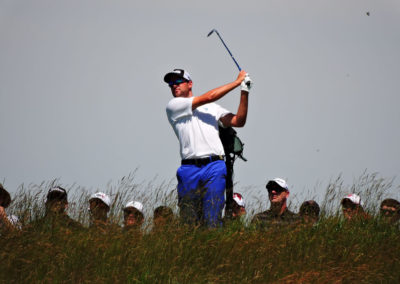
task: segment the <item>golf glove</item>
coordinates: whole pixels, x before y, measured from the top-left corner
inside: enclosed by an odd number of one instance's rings
[[[245,79],[242,81],[241,86],[241,90],[244,91],[249,92],[253,84],[253,83],[248,74],[246,74]]]

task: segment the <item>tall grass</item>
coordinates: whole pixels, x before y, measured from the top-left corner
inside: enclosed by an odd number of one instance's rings
[[[10,283],[72,283],[237,283],[241,282],[268,283],[400,283],[400,226],[389,226],[380,220],[375,209],[378,204],[392,186],[392,180],[381,179],[375,174],[365,174],[348,187],[344,186],[340,177],[329,184],[322,205],[323,214],[319,223],[314,226],[299,225],[293,228],[283,228],[262,232],[251,227],[232,224],[226,228],[213,230],[176,224],[162,230],[151,230],[151,218],[147,219],[143,233],[123,233],[119,230],[103,234],[90,230],[75,232],[66,230],[52,231],[25,230],[0,236],[0,281]],[[135,183],[136,177],[132,174],[109,186],[107,192],[114,197],[110,217],[114,223],[121,224],[121,208],[130,199],[140,200],[146,205],[148,217],[156,206],[166,204],[176,209],[176,199],[173,181],[156,185],[154,181],[146,183]],[[43,197],[50,186],[58,183],[54,181],[20,188],[13,202],[12,213],[21,216],[25,226],[43,214]],[[339,202],[344,194],[352,191],[360,194],[366,202],[366,209],[374,218],[346,223],[339,213]],[[68,186],[70,203],[69,215],[84,224],[88,224],[87,201],[90,193],[76,185]]]

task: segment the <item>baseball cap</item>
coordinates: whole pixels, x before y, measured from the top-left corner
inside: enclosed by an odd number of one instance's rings
[[[269,189],[274,187],[274,185],[277,185],[283,189],[287,191],[289,191],[288,186],[285,180],[284,180],[280,178],[274,178],[267,183],[266,188]]]
[[[237,204],[238,205],[242,207],[245,207],[245,202],[241,194],[239,193],[233,193],[233,199]]]
[[[58,187],[53,187],[49,189],[47,196],[47,201],[53,201],[57,200],[62,201],[67,201],[67,193],[65,189],[61,187],[57,186]]]
[[[111,203],[111,201],[110,197],[106,194],[102,192],[99,192],[92,194],[89,200],[89,201],[93,199],[98,199],[100,200],[109,207],[110,207]]]
[[[139,212],[143,213],[143,204],[141,202],[135,201],[130,201],[125,205],[124,210],[124,211],[128,209],[129,208],[134,208],[138,210]]]
[[[362,206],[362,202],[360,196],[356,194],[349,194],[347,195],[343,198],[341,204],[346,199],[350,200],[353,204],[360,205]]]
[[[167,73],[164,77],[164,82],[168,83],[176,79],[183,79],[188,81],[192,81],[192,80],[189,73],[186,71],[182,69],[175,69],[171,72]]]

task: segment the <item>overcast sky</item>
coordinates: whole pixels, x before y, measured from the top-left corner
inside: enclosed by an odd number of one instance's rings
[[[269,178],[284,177],[295,194],[325,183],[341,174],[349,184],[364,172],[377,172],[384,178],[396,177],[400,171],[400,110],[400,1],[341,0],[209,1],[70,1],[28,1],[0,0],[0,180],[12,193],[20,184],[38,183],[56,178],[63,184],[77,184],[85,187],[104,190],[109,180],[117,180],[138,168],[137,177],[143,179],[173,180],[180,161],[178,141],[166,118],[165,107],[172,95],[162,79],[165,73],[175,68],[186,68],[194,80],[194,94],[199,95],[215,87],[232,81],[237,77],[238,70],[216,35],[207,38],[208,32],[215,27],[219,31],[240,65],[254,79],[254,87],[250,95],[248,122],[238,133],[245,145],[244,155],[249,162],[238,161],[235,166],[235,180],[246,196],[245,187],[250,186],[262,189]],[[219,102],[222,106],[236,113],[239,100],[239,89],[230,93]]]

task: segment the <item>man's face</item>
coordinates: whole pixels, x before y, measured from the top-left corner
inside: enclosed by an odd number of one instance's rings
[[[273,186],[273,187],[268,189],[269,197],[271,204],[276,204],[281,203],[281,204],[285,202],[289,195],[289,192],[286,190],[278,186]]]
[[[94,198],[89,201],[90,205],[90,211],[95,218],[101,217],[102,216],[107,215],[108,211],[109,211],[109,207],[102,201],[100,199]]]
[[[400,220],[400,212],[394,207],[385,205],[381,207],[381,215],[386,219],[392,222],[396,222],[396,221]]]
[[[68,203],[64,201],[60,200],[51,200],[53,201],[48,201],[47,206],[48,210],[53,213],[60,214],[60,213],[64,213],[68,205]]]
[[[169,218],[164,216],[156,216],[158,217],[154,218],[153,223],[154,221],[154,226],[157,227],[162,227],[166,225],[167,223],[168,225]]]
[[[235,217],[240,217],[246,215],[246,211],[245,207],[240,206],[236,204],[234,204],[232,210],[232,216]]]
[[[186,81],[188,80],[177,78],[179,79],[175,79],[168,83],[171,89],[171,91],[174,97],[189,97],[191,89],[192,89],[192,81]]]
[[[128,208],[124,210],[124,220],[125,226],[138,226],[142,225],[143,221],[143,215],[137,209],[133,208]]]
[[[345,218],[349,220],[351,219],[356,215],[357,215],[359,210],[359,206],[358,205],[351,202],[350,200],[346,199],[342,202],[342,211]]]

